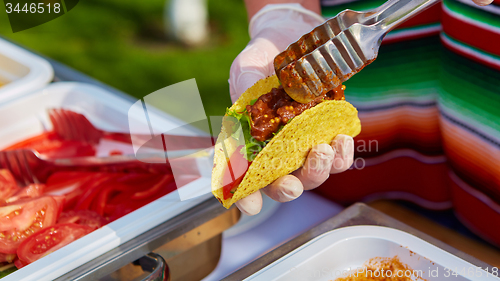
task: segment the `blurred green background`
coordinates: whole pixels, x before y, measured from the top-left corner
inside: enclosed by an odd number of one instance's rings
[[[211,34],[209,41],[201,47],[190,48],[167,39],[162,16],[166,0],[81,0],[78,5],[66,15],[44,24],[18,33],[12,33],[5,10],[0,10],[0,35],[69,66],[135,97],[141,98],[159,89],[195,77],[208,116],[221,115],[230,104],[228,81],[230,64],[248,42],[248,25],[246,11],[242,0],[208,0],[208,10]]]

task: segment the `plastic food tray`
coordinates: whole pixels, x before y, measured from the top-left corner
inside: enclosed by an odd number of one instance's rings
[[[50,82],[54,76],[54,72],[49,62],[7,41],[0,38],[0,104],[19,97],[31,91],[41,88]]]
[[[48,108],[64,108],[73,110],[83,114],[94,124],[101,129],[119,132],[129,132],[128,118],[136,118],[128,115],[132,102],[119,97],[97,87],[88,84],[69,82],[52,83],[46,87],[8,104],[0,105],[0,149],[23,139],[37,135],[49,128],[49,124],[47,112]],[[210,189],[210,178],[202,177],[179,188],[188,193],[205,194],[189,200],[181,201],[177,190],[95,231],[27,266],[5,277],[1,281],[20,280],[52,280],[147,231],[198,204],[210,197],[207,193]],[[173,126],[178,126],[179,121],[172,117],[159,111],[148,110],[149,118],[156,120],[152,127],[158,131],[166,131]],[[185,130],[184,135],[200,135],[204,133],[193,128]],[[136,112],[138,119],[142,117],[140,112]]]
[[[290,281],[299,280],[303,281],[314,280],[333,280],[344,277],[350,273],[354,275],[357,268],[359,271],[358,276],[365,276],[373,273],[360,273],[364,263],[375,257],[391,257],[398,256],[400,261],[408,266],[413,270],[413,280],[423,280],[414,277],[418,275],[427,280],[500,280],[494,270],[489,272],[451,254],[423,240],[405,232],[391,228],[376,226],[350,226],[331,231],[319,236],[298,248],[244,280],[286,280]],[[403,271],[401,274],[412,275]]]

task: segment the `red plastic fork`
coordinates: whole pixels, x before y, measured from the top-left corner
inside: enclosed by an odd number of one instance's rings
[[[212,137],[200,136],[188,136],[170,135],[162,134],[157,136],[136,134],[132,135],[126,133],[114,132],[106,132],[95,127],[84,115],[70,110],[62,109],[49,109],[48,111],[55,133],[65,140],[73,140],[84,141],[94,145],[99,143],[102,138],[132,144],[132,138],[138,140],[142,143],[151,148],[162,150],[166,149],[171,150],[204,149],[212,146],[216,143]]]

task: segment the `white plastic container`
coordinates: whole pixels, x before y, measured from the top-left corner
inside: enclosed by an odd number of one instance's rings
[[[70,109],[83,114],[94,124],[101,129],[118,132],[128,132],[128,112],[133,103],[92,85],[70,82],[51,83],[45,88],[10,103],[0,106],[0,149],[32,136],[38,135],[46,129],[50,129],[47,112],[47,108],[61,108]],[[177,190],[93,232],[49,255],[5,277],[2,281],[19,280],[52,280],[168,220],[212,196],[206,192],[210,190],[210,178],[202,177],[179,188],[184,191],[205,195],[181,202]],[[149,109],[148,113],[156,122],[151,125],[159,131],[168,131],[168,127],[177,126],[179,120],[161,112],[153,112]],[[185,135],[201,135],[202,131],[186,129]]]
[[[320,236],[303,245],[245,280],[264,280],[269,281],[273,280],[302,281],[316,280],[321,281],[333,280],[353,274],[358,270],[358,276],[363,276],[372,272],[361,273],[364,263],[375,257],[384,257],[391,258],[397,255],[402,263],[408,265],[413,271],[407,273],[404,271],[399,275],[406,274],[414,280],[499,280],[497,268],[493,274],[475,266],[423,240],[405,232],[390,228],[377,226],[352,226],[331,231]],[[414,278],[418,275],[424,279]]]
[[[53,70],[49,62],[44,59],[29,52],[7,41],[0,38],[0,104],[21,96],[31,91],[41,88],[52,81],[54,74]]]

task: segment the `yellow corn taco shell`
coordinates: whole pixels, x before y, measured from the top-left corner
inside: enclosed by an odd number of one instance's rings
[[[268,185],[280,177],[295,171],[303,165],[310,150],[313,146],[323,143],[331,143],[337,134],[344,134],[354,137],[360,133],[361,128],[356,109],[346,101],[329,100],[323,102],[295,117],[264,147],[251,164],[246,174],[231,198],[223,200],[222,180],[224,171],[227,165],[227,159],[234,153],[241,153],[235,149],[239,146],[236,141],[230,137],[232,128],[225,121],[215,147],[214,166],[212,173],[212,193],[222,203],[224,207],[228,208],[234,203]],[[243,93],[230,109],[240,112],[253,100],[279,86],[279,82],[276,76],[271,76],[258,82]]]

